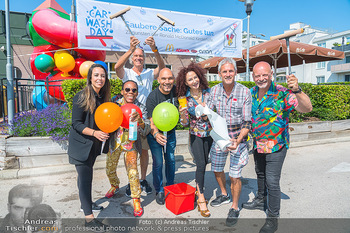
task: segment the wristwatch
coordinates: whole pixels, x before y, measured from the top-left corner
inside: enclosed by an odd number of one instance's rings
[[[291,91],[295,94],[297,94],[302,92],[302,90],[300,86],[298,86],[298,90],[296,91]]]

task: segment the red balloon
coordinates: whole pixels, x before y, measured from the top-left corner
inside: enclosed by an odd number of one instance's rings
[[[83,58],[76,58],[75,61],[75,66],[73,70],[71,70],[75,73],[79,74],[79,69],[81,64],[87,60]]]
[[[139,107],[134,104],[133,104],[128,103],[121,106],[121,110],[123,114],[123,120],[121,124],[122,127],[128,129],[129,127],[129,123],[130,115],[132,111],[132,109],[136,109],[136,110],[140,115],[141,119],[142,117],[142,113]]]
[[[96,109],[95,114],[95,120],[96,124],[100,130],[106,133],[110,133],[113,132],[119,128],[121,123],[123,119],[123,115],[121,109],[117,104],[111,102],[107,102],[102,104]]]

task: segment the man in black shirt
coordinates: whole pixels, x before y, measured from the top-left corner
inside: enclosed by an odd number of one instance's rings
[[[37,205],[38,205],[42,202],[42,198],[43,192],[41,188],[25,184],[21,184],[14,187],[9,191],[8,200],[8,210],[9,212],[4,219],[1,227],[0,232],[5,233],[10,233],[14,232],[21,233],[25,233],[29,231],[32,227],[25,221],[27,220],[26,215],[30,209]]]
[[[175,157],[174,153],[176,144],[176,140],[175,129],[173,129],[167,133],[167,137],[156,127],[152,119],[153,109],[160,103],[165,102],[169,102],[178,107],[178,103],[175,91],[174,83],[175,79],[170,69],[164,67],[160,72],[158,77],[159,87],[152,91],[149,95],[146,102],[146,106],[151,125],[151,133],[146,136],[151,150],[153,162],[153,184],[156,191],[156,202],[161,205],[164,205],[165,201],[163,183],[163,175],[162,171],[163,165],[163,148],[165,144],[166,151],[164,151],[165,169],[166,177],[167,181],[166,185],[170,185],[174,184],[175,170]]]

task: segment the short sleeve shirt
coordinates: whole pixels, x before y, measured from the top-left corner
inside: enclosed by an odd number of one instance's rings
[[[124,68],[125,73],[123,78],[122,81],[124,82],[130,80],[135,81],[138,85],[138,95],[137,100],[144,105],[146,105],[146,100],[148,96],[152,90],[152,88],[154,77],[154,70],[152,69],[143,69],[143,70],[139,76],[134,70],[126,68]]]
[[[173,86],[173,87],[168,95],[164,95],[159,89],[159,87],[158,87],[152,91],[148,97],[146,102],[146,106],[148,117],[148,118],[152,118],[153,111],[155,107],[159,104],[163,102],[168,102],[173,104],[177,109],[179,105],[177,97],[175,91],[175,86]],[[174,130],[173,128],[170,132],[169,130],[169,134],[173,132]]]
[[[225,91],[222,83],[219,84],[211,88],[209,97],[207,103],[208,107],[224,118],[225,118],[228,126],[238,126],[250,129],[251,113],[251,94],[248,88],[243,85],[239,83],[235,82],[234,87],[230,94],[228,96]]]
[[[289,114],[298,106],[298,102],[294,93],[290,90],[280,85],[276,85],[273,81],[268,91],[260,101],[258,98],[258,94],[259,88],[256,86],[251,88],[252,98],[252,132],[254,139],[254,149],[257,149],[258,153],[272,153],[281,149],[284,145],[289,149]]]

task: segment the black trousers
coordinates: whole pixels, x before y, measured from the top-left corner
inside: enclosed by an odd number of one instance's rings
[[[285,146],[278,151],[273,153],[258,153],[256,149],[254,151],[255,169],[257,176],[258,191],[257,196],[259,198],[264,198],[267,194],[268,206],[268,210],[272,215],[278,216],[279,214],[281,198],[280,182],[281,172],[284,160],[286,156],[287,150]]]
[[[190,137],[191,147],[193,155],[195,159],[196,165],[196,171],[195,176],[196,182],[198,185],[200,192],[203,193],[204,181],[206,165],[208,164],[209,158],[209,154],[211,146],[214,140],[210,137],[199,137],[191,134]]]
[[[83,209],[84,213],[85,216],[93,214],[92,213],[92,190],[93,170],[93,166],[97,157],[96,152],[95,154],[93,149],[89,155],[88,160],[87,160],[82,164],[75,165],[78,174],[77,185],[78,183],[79,196],[81,204],[81,208]]]

